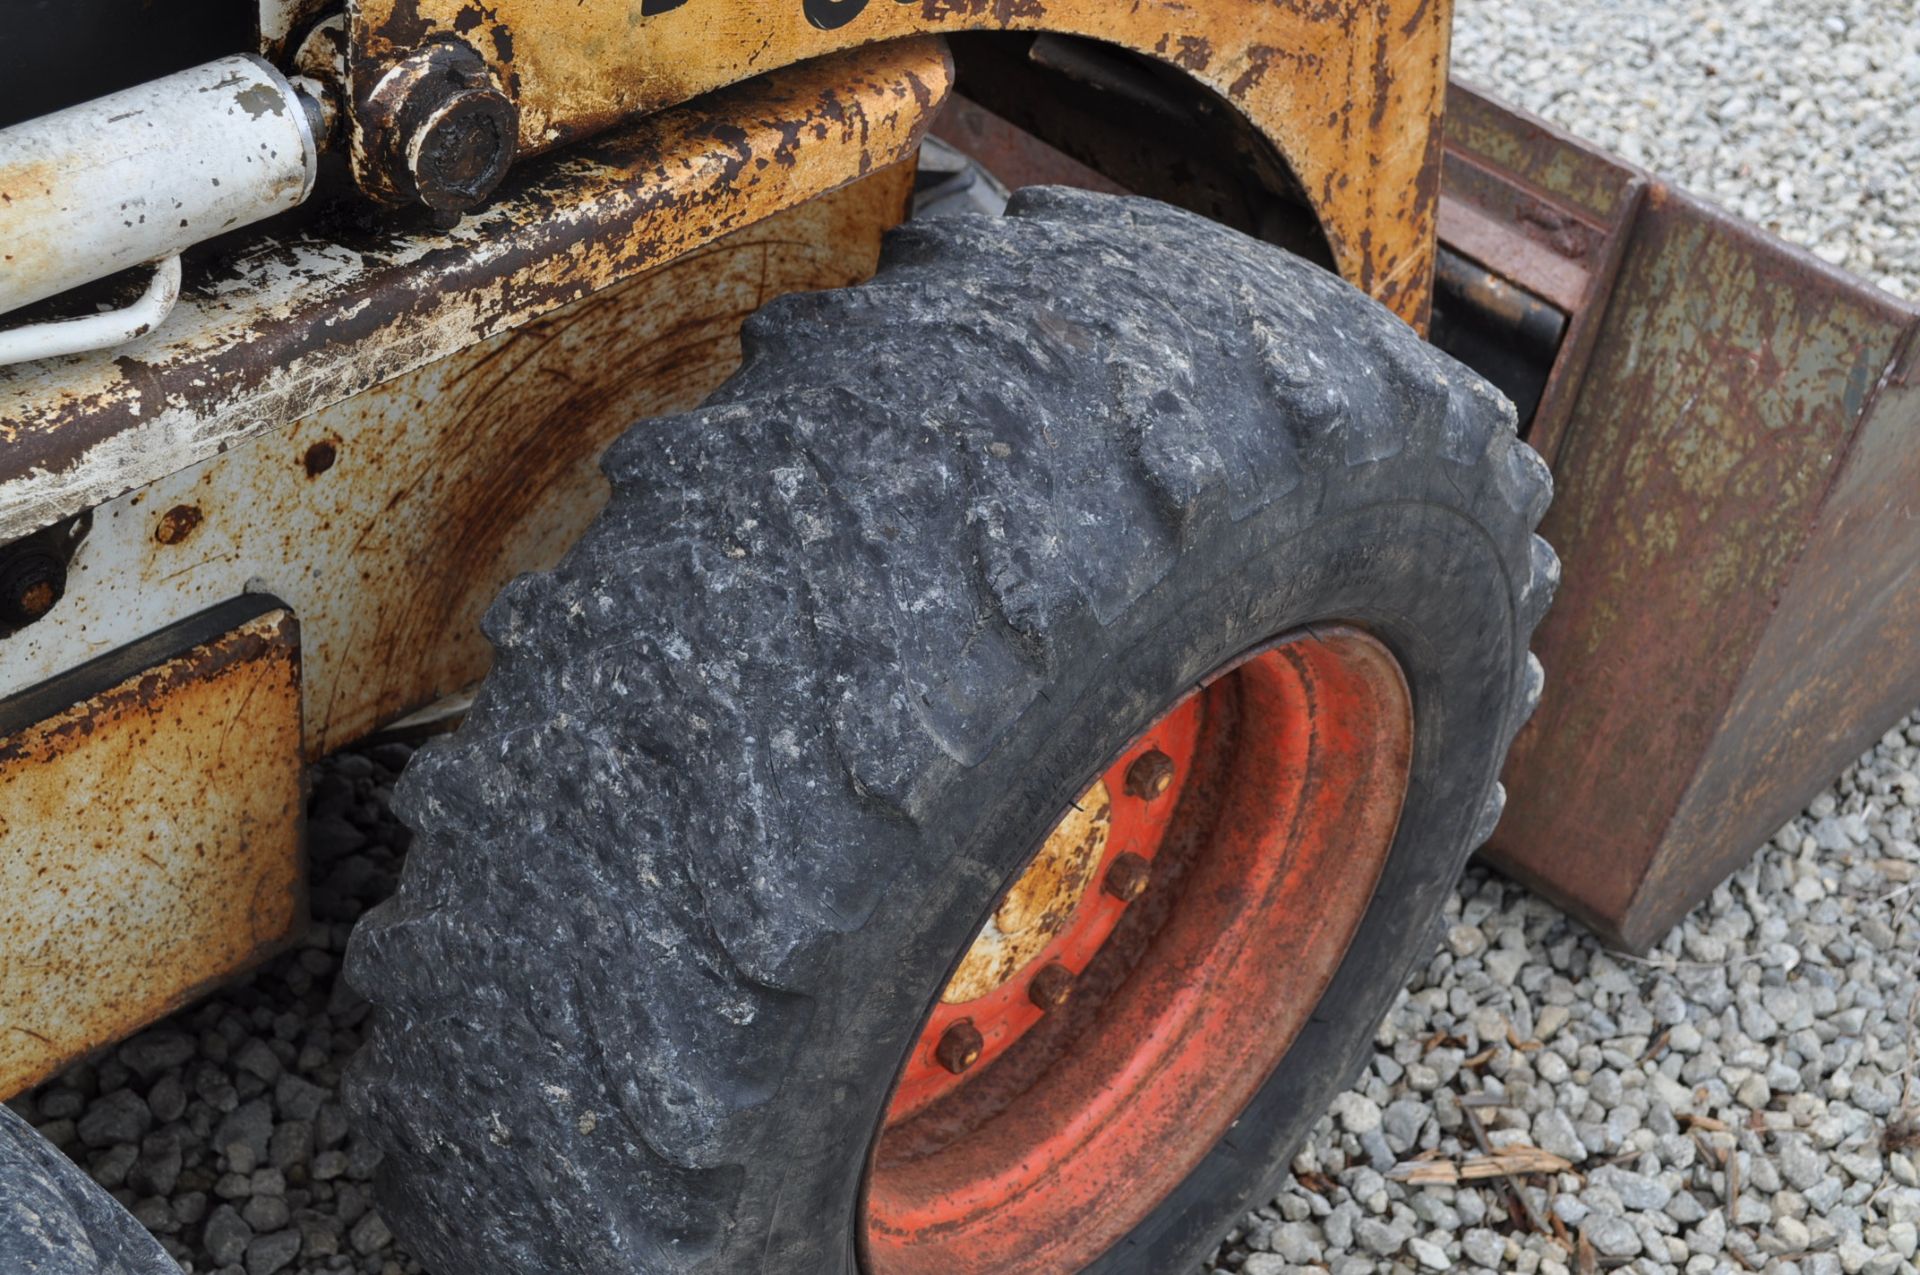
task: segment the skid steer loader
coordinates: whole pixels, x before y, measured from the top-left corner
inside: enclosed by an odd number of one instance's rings
[[[383,1158],[383,1214],[432,1271],[1036,1275],[1187,1271],[1284,1174],[1291,1151],[1353,1072],[1476,848],[1625,948],[1644,949],[1920,694],[1917,617],[1915,312],[1661,181],[1449,79],[1447,1],[743,0],[22,0],[0,19],[0,1098],[111,1044],[291,944],[304,926],[303,767],[394,722],[452,727],[409,766],[399,801],[415,836],[398,894],[359,923],[347,973],[378,1011],[346,1096]],[[0,1268],[62,1275],[173,1269],[129,1214],[0,1107]]]

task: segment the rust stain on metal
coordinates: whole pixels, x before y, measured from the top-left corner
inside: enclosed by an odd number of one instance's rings
[[[100,508],[67,598],[47,619],[0,645],[0,696],[243,590],[265,588],[294,607],[305,635],[306,753],[323,754],[406,712],[470,687],[486,672],[491,653],[477,626],[496,592],[517,574],[549,567],[583,530],[605,497],[597,454],[636,421],[693,407],[738,366],[742,321],[777,294],[857,283],[875,269],[882,232],[903,216],[912,172],[898,165],[432,364]],[[182,503],[219,511],[185,544],[161,547],[152,537],[153,510]]]
[[[168,510],[160,519],[155,529],[154,540],[163,545],[177,545],[187,540],[204,520],[204,513],[197,505],[179,504]]]
[[[276,608],[146,667],[110,674],[118,679],[33,722],[8,721],[0,747],[0,891],[8,906],[0,917],[0,1097],[11,1096],[105,1041],[121,1038],[191,998],[195,991],[268,956],[288,941],[304,918],[298,832],[301,805],[299,647],[295,622]]]
[[[1083,900],[1104,857],[1112,821],[1112,798],[1104,782],[1098,780],[1052,830],[1033,862],[1003,897],[962,960],[943,993],[943,1004],[961,1004],[981,999],[1014,978],[1064,930]]]
[[[309,478],[316,478],[328,471],[336,462],[338,453],[336,441],[323,439],[310,445],[305,451],[302,462],[302,467]]]
[[[1452,14],[1449,0],[1328,0],[1316,4],[1192,5],[1163,0],[1122,6],[1099,0],[925,0],[921,3],[842,3],[827,21],[797,1],[693,0],[655,12],[651,0],[621,0],[584,6],[570,0],[362,0],[351,9],[350,64],[355,101],[368,100],[385,71],[429,40],[462,41],[487,60],[519,110],[521,152],[532,154],[608,127],[623,117],[672,106],[767,71],[852,48],[918,35],[998,30],[1075,35],[1104,40],[1179,68],[1225,98],[1271,142],[1302,182],[1345,276],[1413,322],[1423,323],[1429,298],[1441,116]],[[364,183],[379,188],[376,148],[359,134],[353,152]]]
[[[515,327],[909,157],[950,87],[951,66],[939,41],[915,40],[846,54],[773,74],[583,143],[547,164],[514,172],[493,204],[448,232],[369,230],[347,223],[252,237],[206,269],[164,328],[117,352],[0,369],[0,538],[11,538],[216,455],[249,437]]]

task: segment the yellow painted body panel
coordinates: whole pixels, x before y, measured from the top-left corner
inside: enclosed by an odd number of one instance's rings
[[[1446,90],[1451,0],[1214,0],[1208,4],[1169,0],[791,0],[496,0],[357,0],[351,11],[351,56],[356,100],[370,93],[380,71],[431,39],[460,39],[481,54],[519,110],[521,151],[541,151],[639,112],[654,111],[776,68],[854,47],[920,34],[991,30],[1062,33],[1104,40],[1181,68],[1239,110],[1289,164],[1317,214],[1342,274],[1411,321],[1422,322],[1428,305],[1435,229],[1440,117]],[[356,138],[357,159],[367,173],[366,138]]]
[[[0,959],[0,1098],[13,1095],[103,1042],[124,1036],[284,946],[304,923],[304,874],[299,847],[302,807],[299,648],[293,617],[276,608],[150,665],[112,673],[110,682],[38,721],[0,735]]]

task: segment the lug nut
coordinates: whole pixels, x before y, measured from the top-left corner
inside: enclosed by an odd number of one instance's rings
[[[984,1039],[969,1020],[961,1020],[945,1030],[935,1050],[935,1059],[952,1074],[959,1075],[965,1073],[978,1061],[984,1049]]]
[[[66,582],[66,565],[50,552],[20,552],[0,562],[0,625],[19,626],[30,624],[47,614],[63,594]]]
[[[1152,864],[1139,854],[1128,852],[1116,856],[1109,866],[1104,878],[1102,888],[1104,893],[1126,904],[1136,900],[1147,890],[1152,874]]]
[[[1157,749],[1152,749],[1138,757],[1128,768],[1124,783],[1124,790],[1128,795],[1150,802],[1165,794],[1171,786],[1175,775],[1175,766],[1171,757]]]
[[[1071,996],[1075,980],[1074,972],[1062,963],[1054,962],[1048,964],[1035,974],[1029,984],[1029,998],[1032,1004],[1044,1012],[1052,1012],[1066,1003]]]

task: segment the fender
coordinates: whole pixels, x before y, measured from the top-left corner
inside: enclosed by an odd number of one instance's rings
[[[1418,326],[1426,320],[1433,267],[1441,131],[1452,13],[1451,0],[1287,0],[1199,5],[1160,0],[1118,6],[1106,0],[777,0],[515,0],[356,0],[349,10],[349,77],[354,109],[353,161],[363,187],[379,189],[371,96],[383,74],[430,42],[459,41],[476,51],[518,111],[520,154],[546,150],[632,115],[653,111],[777,68],[838,51],[914,35],[988,31],[1050,32],[1102,40],[1175,66],[1217,94],[1269,141],[1299,179],[1344,277]]]

